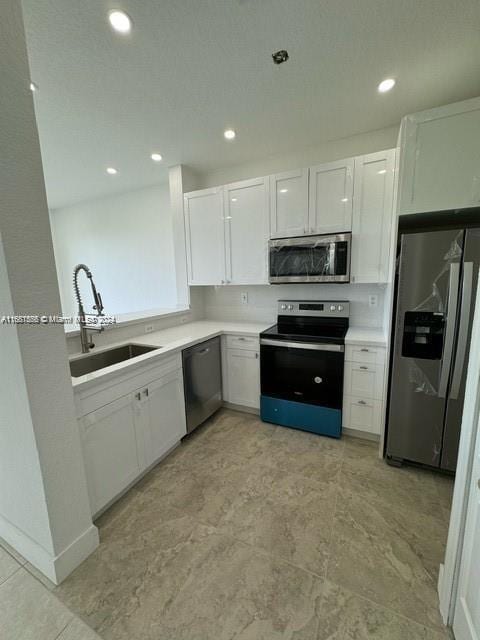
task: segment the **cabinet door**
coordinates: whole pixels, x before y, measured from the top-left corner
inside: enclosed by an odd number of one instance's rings
[[[189,193],[184,195],[184,207],[188,277],[188,283],[192,285],[212,285],[223,284],[225,280],[225,249],[223,199],[223,187],[218,187]]]
[[[381,430],[382,405],[381,401],[358,397],[354,397],[346,395],[343,402],[343,427],[372,434],[379,435]]]
[[[399,201],[399,213],[406,214],[476,206],[480,206],[480,98],[465,101],[408,116],[402,121],[401,140],[401,159]]]
[[[227,185],[225,189],[226,251],[227,275],[227,282],[233,284],[263,284],[268,283],[268,231],[269,227],[268,178],[260,178]]]
[[[147,399],[145,406],[148,412],[148,427],[146,435],[146,450],[147,464],[151,464],[157,460],[176,444],[186,433],[186,425],[184,405],[183,382],[181,371],[176,371],[151,383],[140,392],[143,398]]]
[[[309,171],[309,234],[323,234],[351,231],[352,216],[353,175],[354,163],[353,158],[312,167]]]
[[[259,352],[239,349],[227,349],[227,384],[228,402],[253,408],[259,408],[260,390],[260,379]]]
[[[394,174],[395,168],[395,149],[359,157],[355,159],[354,198],[352,226],[352,253],[351,276],[352,282],[361,283],[374,283],[385,282],[388,277],[388,265],[390,253],[393,211]]]
[[[138,454],[138,446],[135,420],[134,415],[134,398],[131,393],[81,418],[82,428],[82,439],[87,479],[92,515],[96,513],[126,488],[138,476],[141,471]]]
[[[270,176],[270,238],[280,238],[300,236],[308,233],[308,169],[297,170]]]

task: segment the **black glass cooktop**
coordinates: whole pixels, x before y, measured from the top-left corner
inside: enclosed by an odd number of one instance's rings
[[[282,316],[278,316],[278,323],[260,334],[260,337],[289,341],[296,341],[339,344],[343,344],[348,328],[348,318],[331,318],[305,317],[298,316],[294,317]]]

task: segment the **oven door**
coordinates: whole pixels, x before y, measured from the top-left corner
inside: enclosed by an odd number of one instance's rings
[[[260,342],[261,358],[261,394],[268,397],[325,407],[338,410],[342,410],[344,363],[344,346],[334,344],[298,343],[262,338]]]
[[[350,255],[351,233],[326,236],[314,236],[275,240],[269,241],[269,283],[310,282],[333,282],[342,283],[350,281]]]

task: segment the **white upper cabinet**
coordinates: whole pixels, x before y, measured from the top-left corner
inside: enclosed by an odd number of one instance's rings
[[[268,177],[243,181],[225,186],[224,201],[226,241],[226,280],[228,284],[260,284],[268,282],[268,248],[269,226]]]
[[[385,151],[362,156],[355,159],[355,174],[353,203],[351,277],[352,282],[361,283],[378,283],[387,281],[392,228],[395,163],[395,149]]]
[[[188,283],[192,285],[215,285],[225,283],[225,251],[223,197],[223,186],[189,193],[184,195],[184,207],[188,277]]]
[[[354,159],[350,158],[309,168],[309,234],[324,234],[350,231],[352,222],[352,204]]]
[[[270,217],[271,223],[270,238],[280,238],[300,236],[308,233],[308,169],[300,169],[270,176]]]
[[[401,139],[401,156],[399,198],[399,214],[407,214],[476,206],[480,206],[480,97],[407,116],[402,120]]]

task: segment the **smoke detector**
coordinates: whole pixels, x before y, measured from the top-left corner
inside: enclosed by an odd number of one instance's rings
[[[285,62],[289,59],[289,55],[287,51],[285,50],[280,50],[272,54],[272,57],[274,64],[279,65]]]

